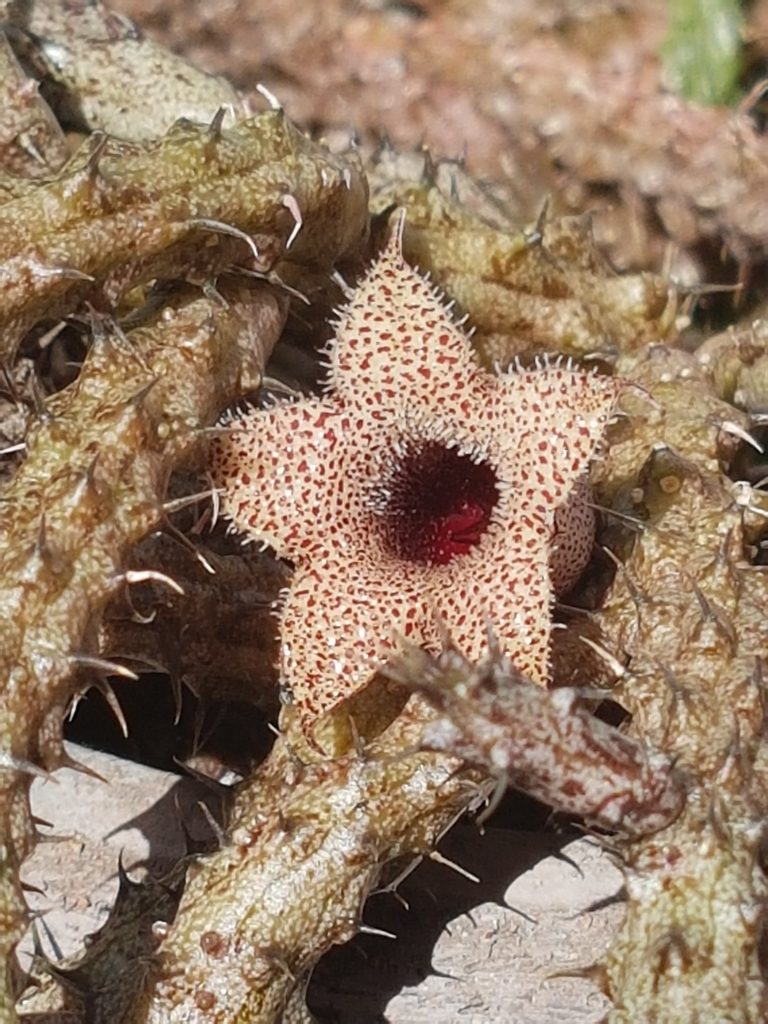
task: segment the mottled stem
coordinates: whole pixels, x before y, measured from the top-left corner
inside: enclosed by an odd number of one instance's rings
[[[0,36],[0,98],[3,114],[0,124],[0,169],[4,172],[0,179],[0,199],[11,198],[22,183],[10,176],[37,178],[48,176],[58,171],[65,161],[67,153],[64,134],[49,107],[40,95],[38,83],[26,77],[13,53],[5,36]]]
[[[548,691],[530,682],[498,650],[475,666],[452,647],[436,658],[412,646],[389,669],[391,676],[424,694],[441,715],[425,729],[421,745],[428,750],[443,751],[488,769],[501,779],[560,810],[588,818],[605,827],[633,833],[649,833],[664,827],[679,814],[684,802],[684,789],[667,756],[653,751],[592,715],[581,702],[577,691],[567,687]]]
[[[618,574],[597,618],[611,652],[630,666],[617,683],[617,699],[632,712],[632,732],[673,755],[689,790],[683,815],[662,832],[622,843],[628,899],[626,921],[603,962],[603,985],[615,1003],[611,1024],[650,1020],[665,1024],[701,1024],[724,1020],[755,1024],[766,1019],[768,1004],[763,972],[768,884],[764,869],[768,781],[768,751],[766,747],[765,623],[768,610],[768,581],[762,567],[749,564],[748,535],[758,522],[764,529],[765,498],[721,476],[714,461],[694,463],[657,443],[642,468],[636,500],[649,525],[635,536],[633,551]],[[614,451],[616,477],[647,429],[638,420],[625,451]],[[759,510],[753,521],[747,505]]]
[[[432,711],[416,698],[377,741],[358,753],[308,764],[301,763],[284,738],[279,739],[270,757],[239,796],[227,845],[218,853],[192,867],[175,924],[159,949],[158,964],[147,1003],[130,1018],[131,1024],[266,1024],[283,1021],[288,1006],[291,1020],[309,1020],[296,992],[308,970],[328,948],[351,938],[359,928],[363,905],[388,860],[426,853],[470,800],[478,777],[444,754],[412,752]]]
[[[226,265],[239,262],[269,272],[289,248],[288,259],[330,269],[338,255],[355,247],[367,229],[367,185],[355,164],[330,154],[304,137],[281,111],[270,111],[225,130],[215,123],[208,127],[179,122],[164,139],[139,146],[93,135],[59,177],[0,207],[0,363],[10,360],[22,335],[40,318],[55,319],[86,300],[110,308],[130,286],[153,279],[181,277],[209,280]]]
[[[31,773],[54,768],[65,760],[60,734],[61,717],[82,669],[93,664],[97,624],[106,602],[126,585],[122,562],[130,546],[163,523],[163,497],[170,472],[181,463],[190,464],[205,451],[203,428],[213,422],[224,404],[258,384],[266,356],[280,333],[286,303],[265,285],[219,284],[227,307],[192,288],[179,292],[153,321],[126,337],[109,333],[96,339],[77,382],[51,400],[27,438],[26,459],[5,491],[0,509],[0,835],[0,955],[7,964],[26,923],[17,871],[32,842],[26,793]],[[8,979],[0,982],[0,1016],[13,1020],[14,990]]]

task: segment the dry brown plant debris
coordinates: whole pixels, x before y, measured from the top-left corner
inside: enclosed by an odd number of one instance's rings
[[[211,70],[228,73],[242,89],[251,90],[259,80],[281,96],[300,121],[330,132],[356,130],[373,149],[384,135],[402,150],[425,144],[434,152],[455,157],[465,153],[471,171],[503,185],[504,196],[521,221],[533,220],[544,195],[551,194],[558,212],[595,210],[599,242],[621,269],[657,268],[674,242],[672,266],[685,284],[724,282],[725,270],[716,266],[721,244],[745,261],[764,257],[766,230],[766,144],[747,98],[743,108],[701,107],[677,97],[664,78],[660,50],[667,30],[670,5],[657,0],[626,4],[610,0],[550,0],[537,4],[487,0],[471,4],[458,0],[422,0],[409,4],[314,0],[289,20],[282,17],[280,0],[254,0],[222,6],[214,0],[170,3],[160,9],[144,0],[122,0],[120,8],[140,21],[150,33]],[[757,4],[750,34],[764,47],[764,5]]]

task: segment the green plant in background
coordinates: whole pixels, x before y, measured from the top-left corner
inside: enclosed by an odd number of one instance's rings
[[[742,4],[737,0],[671,0],[669,7],[669,27],[661,50],[666,74],[672,87],[687,99],[703,104],[732,104],[738,99],[740,92],[739,86],[742,67],[743,33],[744,22]]]

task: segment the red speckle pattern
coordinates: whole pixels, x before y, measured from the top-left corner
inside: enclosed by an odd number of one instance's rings
[[[492,374],[478,366],[470,343],[429,283],[403,260],[398,229],[350,299],[329,348],[330,370],[326,395],[247,413],[213,444],[213,471],[225,511],[238,529],[269,545],[297,567],[281,612],[282,678],[309,732],[315,720],[362,688],[402,635],[430,649],[439,649],[442,622],[466,657],[478,659],[487,648],[487,625],[492,624],[506,653],[527,676],[543,684],[548,681],[552,596],[575,580],[591,550],[593,525],[583,481],[621,386],[618,381],[557,365]],[[477,494],[465,483],[436,526],[437,548],[407,547],[407,523],[396,527],[395,542],[387,518],[405,458],[432,446],[479,466]]]

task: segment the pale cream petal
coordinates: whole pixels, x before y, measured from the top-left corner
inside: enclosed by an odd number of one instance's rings
[[[368,410],[374,418],[392,407],[425,399],[432,406],[439,402],[454,403],[462,397],[469,376],[481,373],[466,333],[454,323],[444,300],[427,280],[415,269],[406,264],[402,256],[400,230],[394,230],[384,250],[360,283],[341,315],[336,336],[329,351],[330,371],[328,386],[355,405]]]
[[[535,370],[512,371],[502,376],[498,402],[506,407],[509,429],[499,431],[497,441],[504,477],[520,489],[533,511],[545,517],[562,503],[585,473],[595,455],[623,384],[620,380],[553,365]]]
[[[338,517],[336,488],[345,446],[351,429],[343,410],[332,400],[306,399],[270,409],[252,411],[234,421],[229,429],[214,440],[211,446],[211,469],[214,483],[223,490],[221,504],[223,513],[244,533],[271,546],[278,555],[298,562],[308,557],[322,542],[323,534],[333,534],[337,527]]]
[[[394,574],[391,565],[365,560],[351,564],[332,558],[314,562],[312,566],[297,570],[281,614],[281,679],[308,728],[319,717],[334,709],[365,686],[375,671],[396,647],[398,634],[420,643],[424,622],[433,620],[428,608],[421,567],[407,565],[404,572]]]
[[[525,676],[544,686],[549,680],[552,591],[549,573],[549,560],[551,527],[532,516],[522,514],[517,521],[500,529],[496,523],[470,555],[455,558],[434,578],[432,586],[432,604],[456,645],[469,660],[479,659],[487,653],[489,628],[493,631],[502,649]]]

